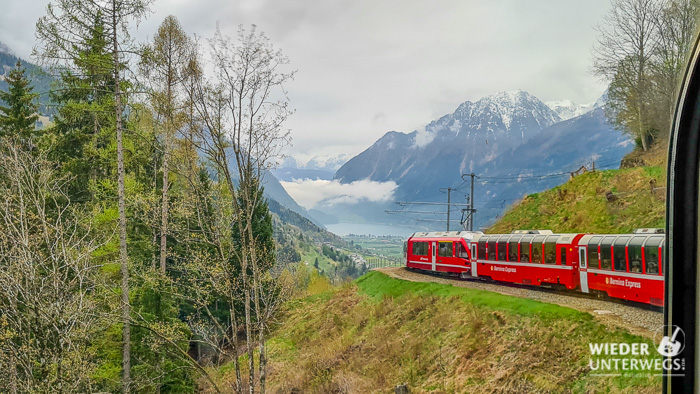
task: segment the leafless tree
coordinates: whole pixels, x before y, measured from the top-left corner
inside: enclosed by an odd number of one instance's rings
[[[249,32],[240,27],[236,43],[218,31],[209,43],[214,75],[210,80],[200,76],[190,91],[202,133],[199,148],[216,174],[216,181],[225,189],[230,207],[220,209],[223,227],[236,226],[240,244],[225,251],[220,259],[230,261],[232,257],[241,266],[236,270],[222,270],[223,280],[231,294],[238,286],[243,294],[244,320],[248,361],[248,391],[253,394],[256,384],[253,334],[257,331],[258,338],[260,371],[258,379],[260,393],[265,391],[265,370],[266,362],[265,335],[266,323],[276,303],[263,294],[263,285],[271,279],[269,267],[263,261],[268,252],[263,249],[253,232],[254,208],[263,197],[259,185],[266,171],[274,165],[281,149],[289,140],[289,135],[281,127],[291,112],[284,85],[294,74],[279,71],[289,62],[279,50],[275,50],[267,38],[253,26]],[[231,312],[232,326],[236,327],[235,309],[232,304]],[[237,376],[237,386],[241,386],[241,378]],[[236,373],[239,374],[236,356]]]
[[[658,44],[658,36],[653,19],[659,8],[657,0],[612,0],[611,7],[603,22],[598,28],[598,41],[593,50],[594,59],[593,72],[612,84],[608,92],[610,108],[609,113],[615,124],[620,124],[634,135],[640,138],[644,150],[648,149],[648,141],[651,131],[649,127],[649,105],[651,93],[651,85],[649,79],[649,64]]]
[[[90,212],[84,212],[72,204],[64,191],[66,179],[57,177],[52,168],[41,153],[31,153],[24,151],[17,142],[9,138],[0,141],[0,193],[3,197],[0,209],[0,368],[4,373],[0,383],[0,392],[57,392],[64,393],[89,391],[95,364],[91,349],[91,336],[102,323],[94,298],[99,267],[92,262],[91,254],[99,246],[98,239],[91,231]]]
[[[659,129],[664,130],[670,129],[670,125],[682,77],[696,29],[700,10],[700,0],[668,0],[661,4],[657,13],[652,15],[652,20],[657,32],[657,42],[654,60],[651,65],[653,69],[655,92],[655,101],[658,107]]]

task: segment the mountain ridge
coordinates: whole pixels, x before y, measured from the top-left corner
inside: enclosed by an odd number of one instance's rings
[[[575,170],[582,165],[591,165],[593,161],[610,166],[617,166],[624,155],[630,152],[635,144],[627,136],[607,124],[603,109],[604,95],[583,114],[566,120],[536,97],[521,90],[491,94],[475,102],[467,101],[459,105],[455,111],[431,122],[423,129],[407,133],[389,131],[360,154],[351,159],[336,172],[334,178],[344,184],[364,179],[380,182],[394,181],[398,184],[394,197],[400,201],[444,202],[446,195],[438,191],[450,186],[460,194],[468,193],[468,184],[461,179],[462,174],[474,172],[481,176],[502,179],[480,180],[475,187],[475,200],[485,205],[478,206],[477,225],[486,225],[496,218],[506,206],[506,201],[515,201],[527,194],[553,187],[567,179],[566,172]],[[390,202],[380,206],[334,207],[334,214],[342,217],[341,211],[366,212],[365,218],[377,220],[377,212],[392,209]],[[489,206],[492,201],[502,201],[497,207]],[[462,197],[453,195],[453,201],[462,202]],[[547,174],[539,179],[531,174]],[[387,222],[395,221],[398,215],[393,215]],[[403,223],[409,219],[397,219]]]

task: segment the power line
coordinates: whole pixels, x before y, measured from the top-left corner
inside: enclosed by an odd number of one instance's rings
[[[432,211],[417,211],[397,210],[386,210],[385,212],[390,214],[397,213],[405,213],[424,214],[429,214],[440,215],[444,214],[444,212]]]

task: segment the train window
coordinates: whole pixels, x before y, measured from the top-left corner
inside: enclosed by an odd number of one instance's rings
[[[508,261],[513,262],[517,262],[518,260],[518,247],[519,241],[521,237],[519,236],[512,236],[508,244]]]
[[[451,242],[439,242],[438,255],[438,256],[443,257],[453,257],[453,242],[449,241]]]
[[[560,265],[567,265],[567,248],[568,247],[564,246],[560,248]]]
[[[600,245],[600,253],[601,269],[612,270],[612,258],[611,247],[615,238],[616,237],[604,237]]]
[[[455,254],[456,256],[465,259],[470,259],[468,247],[459,242],[456,243],[457,251]]]
[[[428,256],[428,242],[415,242],[415,240],[412,244],[412,253],[413,255],[422,256]]]
[[[495,239],[489,239],[488,244],[488,260],[495,261],[497,256],[497,243]]]
[[[642,244],[646,236],[633,236],[628,245],[628,249],[629,271],[633,273],[642,273]]]
[[[659,246],[663,238],[659,237],[654,237],[649,239],[646,243],[644,247],[644,259],[646,271],[645,273],[655,275],[659,274]]]
[[[529,235],[526,235],[521,238],[520,243],[520,261],[522,262],[529,263],[530,261],[530,243],[533,237]]]
[[[626,271],[626,255],[625,246],[617,245],[613,245],[613,252],[614,270],[623,272]]]
[[[548,236],[545,242],[544,253],[544,264],[556,264],[556,243],[558,236]]]
[[[498,248],[498,260],[501,261],[507,261],[507,241],[510,236],[508,235],[504,235],[499,238],[498,243],[499,243]]]
[[[537,235],[539,236],[535,236],[532,242],[532,262],[535,263],[542,263],[542,243],[546,237],[547,236]]]
[[[486,240],[479,240],[477,244],[477,256],[472,256],[475,258],[482,259],[486,259]]]
[[[599,244],[603,237],[595,236],[588,241],[587,249],[588,267],[591,268],[596,269],[600,267],[599,260]]]
[[[618,238],[614,241],[613,252],[614,270],[623,272],[627,270],[626,245],[629,240],[629,236],[623,236]]]

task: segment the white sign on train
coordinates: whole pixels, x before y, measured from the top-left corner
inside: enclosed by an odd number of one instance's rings
[[[630,281],[626,279],[623,280],[614,278],[610,277],[612,278],[606,278],[606,283],[613,285],[620,286],[622,286],[630,288],[641,288],[641,283],[639,282]]]

